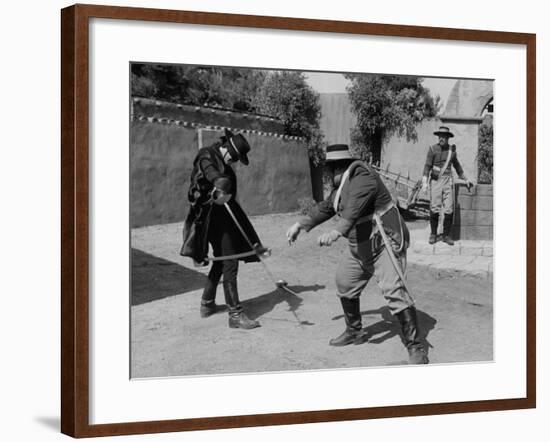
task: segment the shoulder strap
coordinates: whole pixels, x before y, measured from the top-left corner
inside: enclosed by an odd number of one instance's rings
[[[340,185],[337,190],[336,193],[333,203],[333,207],[335,212],[338,212],[339,201],[340,201],[342,191],[345,184],[350,175],[350,171],[351,165],[344,173],[342,177]]]
[[[333,204],[334,211],[338,213],[338,207],[340,200],[342,191],[344,186],[346,182],[349,178],[354,172],[357,167],[364,167],[369,173],[373,173],[370,167],[366,162],[361,160],[358,160],[353,162],[343,174],[342,179],[335,196]]]
[[[447,156],[446,161],[440,173],[442,175],[447,169],[450,163],[454,150],[454,145],[450,146],[449,147],[449,151]]]

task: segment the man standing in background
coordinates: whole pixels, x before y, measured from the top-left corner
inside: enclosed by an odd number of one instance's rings
[[[434,131],[434,135],[438,136],[438,143],[431,146],[428,151],[422,179],[422,191],[426,191],[429,183],[430,191],[430,226],[431,232],[429,238],[429,244],[434,244],[438,239],[437,232],[440,213],[443,208],[444,215],[442,240],[449,245],[454,245],[454,241],[451,236],[451,230],[453,222],[454,202],[454,187],[451,164],[455,169],[460,179],[464,180],[469,188],[473,185],[466,177],[457,157],[456,149],[456,145],[449,145],[449,141],[454,135],[447,127],[441,126],[438,131]]]

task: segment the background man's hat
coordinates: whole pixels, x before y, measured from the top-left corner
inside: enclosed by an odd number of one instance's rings
[[[228,149],[232,157],[237,159],[245,165],[250,164],[247,155],[251,148],[245,137],[241,134],[234,135],[230,130],[224,128],[225,136],[227,141]]]
[[[454,134],[450,131],[448,127],[442,126],[441,126],[438,131],[436,131],[435,130],[434,135],[440,136],[441,135],[450,137],[454,137]]]
[[[348,145],[344,144],[335,144],[327,146],[326,151],[326,157],[325,162],[350,159],[351,160],[355,159],[350,153]]]

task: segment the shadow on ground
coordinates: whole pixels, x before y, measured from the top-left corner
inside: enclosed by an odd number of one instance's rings
[[[362,316],[380,316],[381,319],[364,327],[362,331],[363,343],[378,344],[382,343],[391,338],[398,336],[402,339],[400,331],[400,325],[396,318],[391,313],[388,307],[385,306],[375,310],[369,310],[360,312]],[[428,314],[422,311],[417,309],[417,315],[419,334],[420,340],[425,344],[428,349],[433,347],[428,340],[428,335],[435,327],[437,320]],[[343,315],[339,315],[332,318],[334,320],[339,320],[343,319]]]
[[[131,271],[131,304],[134,306],[199,289],[205,286],[205,277],[202,273],[189,269],[178,264],[155,256],[134,248],[132,248]]]
[[[243,306],[246,310],[248,316],[254,320],[270,312],[279,304],[285,302],[288,306],[288,311],[294,315],[301,325],[315,325],[308,321],[303,321],[299,319],[297,312],[303,303],[303,298],[287,291],[282,289],[275,289],[269,293],[244,301]],[[316,285],[304,286],[300,285],[288,286],[289,289],[296,293],[309,292],[313,292],[324,289],[324,285],[314,284]]]

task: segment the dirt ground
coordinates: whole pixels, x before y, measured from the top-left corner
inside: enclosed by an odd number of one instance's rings
[[[339,301],[335,294],[334,273],[340,257],[347,245],[342,239],[330,248],[321,248],[315,244],[323,226],[301,236],[293,246],[288,246],[284,232],[296,218],[296,213],[253,217],[252,221],[262,240],[273,252],[267,263],[276,278],[284,278],[297,296],[276,289],[260,263],[240,264],[239,289],[245,310],[250,317],[259,320],[262,327],[247,331],[228,328],[226,311],[204,319],[199,317],[200,296],[208,268],[194,268],[190,259],[179,256],[181,241],[181,223],[133,229],[132,237],[131,374],[133,378],[297,370],[309,370],[406,364],[407,354],[400,338],[398,323],[390,314],[375,282],[371,281],[361,298],[363,325],[370,337],[366,343],[337,348],[328,345],[328,340],[344,331],[344,322]],[[408,280],[417,304],[420,327],[428,345],[431,363],[452,363],[493,360],[493,282],[474,278],[437,278],[419,266],[408,266]],[[223,304],[223,293],[221,285],[218,289],[217,302]]]

